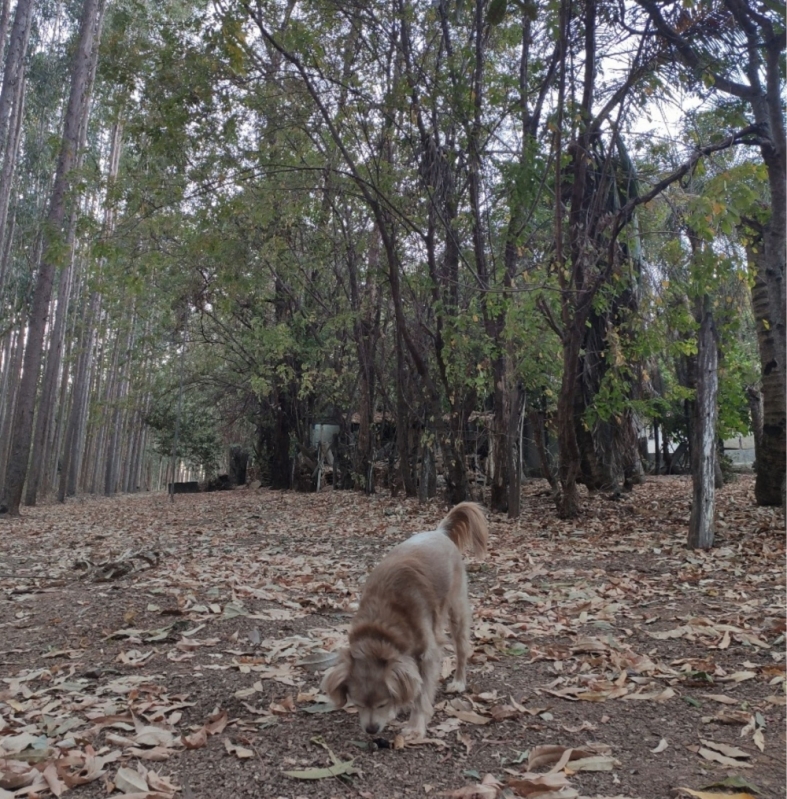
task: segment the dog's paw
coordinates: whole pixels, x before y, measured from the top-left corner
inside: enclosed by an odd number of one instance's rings
[[[466,689],[466,683],[463,679],[462,681],[452,680],[446,687],[446,692],[451,693],[463,693]]]
[[[422,722],[414,722],[408,721],[402,729],[402,734],[407,741],[419,741],[426,737],[426,725]]]

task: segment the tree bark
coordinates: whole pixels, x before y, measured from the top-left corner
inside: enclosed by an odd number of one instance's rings
[[[45,449],[55,411],[55,404],[62,361],[62,354],[65,341],[65,333],[75,259],[74,244],[74,233],[76,222],[76,214],[72,213],[68,232],[69,246],[69,261],[61,270],[55,306],[55,320],[50,333],[50,339],[42,383],[41,393],[35,419],[35,429],[32,444],[32,454],[25,493],[24,504],[28,506],[35,506],[46,455]]]
[[[718,349],[709,297],[705,296],[702,300],[700,328],[698,332],[698,350],[696,358],[696,397],[691,402],[692,423],[691,436],[691,456],[693,493],[687,545],[692,548],[709,549],[713,546],[715,519],[715,473],[718,409],[717,405],[718,387]]]
[[[763,419],[763,401],[762,392],[755,386],[748,386],[746,390],[750,412],[751,426],[755,444],[755,465],[763,443],[762,439],[764,422]]]
[[[783,501],[782,487],[785,477],[785,453],[787,449],[787,412],[785,406],[785,393],[787,389],[784,364],[784,326],[770,322],[778,316],[777,305],[783,300],[784,282],[778,278],[778,267],[771,264],[774,258],[755,242],[749,246],[749,259],[754,262],[756,269],[754,283],[751,292],[762,372],[761,378],[762,414],[760,421],[762,427],[755,431],[756,463],[755,496],[758,505],[780,505]]]
[[[118,367],[117,390],[113,398],[115,406],[112,410],[105,470],[103,492],[105,496],[110,496],[116,492],[121,458],[120,446],[122,442],[121,435],[124,428],[122,421],[123,404],[128,391],[131,354],[133,349],[135,330],[134,311],[132,307],[128,323],[129,327],[124,354],[121,362]],[[120,337],[118,334],[118,347]]]
[[[14,177],[22,131],[24,117],[25,95],[25,86],[24,69],[22,69],[17,85],[10,130],[5,143],[0,174],[0,252],[3,256],[0,260],[0,294],[2,293],[8,271],[14,225],[12,216],[11,225],[8,224],[10,203],[14,181]]]
[[[81,348],[79,353],[66,428],[57,498],[62,503],[67,495],[72,496],[76,493],[78,477],[81,471],[83,454],[88,401],[90,392],[91,376],[96,337],[95,324],[98,318],[100,303],[100,296],[98,292],[92,292],[85,317],[85,324],[82,331]]]
[[[6,52],[6,48],[8,36],[8,30],[10,19],[10,0],[3,0],[0,12],[0,63],[4,63]]]
[[[18,95],[18,83],[23,81],[23,66],[29,40],[34,4],[33,0],[18,0],[14,16],[5,64],[2,86],[0,90],[0,152],[6,152],[7,148],[9,132],[12,128],[12,116],[15,99]]]
[[[4,378],[5,382],[5,389],[2,397],[3,401],[2,412],[0,419],[0,485],[4,485],[13,429],[13,422],[15,414],[18,387],[22,368],[24,348],[24,329],[20,328],[15,334],[9,334],[12,339]],[[0,501],[0,508],[5,508],[7,513],[7,505]]]

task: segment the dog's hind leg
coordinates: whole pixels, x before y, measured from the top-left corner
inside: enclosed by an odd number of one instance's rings
[[[420,670],[423,682],[421,691],[413,703],[409,718],[403,730],[405,736],[419,739],[425,737],[426,728],[434,713],[433,702],[439,677],[442,660],[442,651],[440,647],[432,644],[423,656],[420,663]]]
[[[460,693],[466,689],[466,664],[470,651],[470,630],[471,610],[467,599],[466,590],[463,585],[463,590],[459,592],[456,600],[450,609],[450,615],[451,629],[456,656],[456,666],[454,678],[445,689],[449,692]]]

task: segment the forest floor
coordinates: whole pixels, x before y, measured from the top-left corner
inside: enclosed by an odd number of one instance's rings
[[[617,503],[600,496],[584,497],[584,514],[575,522],[557,521],[545,482],[525,485],[521,520],[490,517],[491,551],[485,562],[468,562],[474,617],[474,650],[467,693],[457,698],[440,692],[425,742],[404,746],[396,724],[376,746],[366,740],[351,709],[334,710],[318,689],[323,668],[343,642],[363,577],[389,548],[413,532],[434,528],[446,511],[444,505],[345,492],[301,494],[246,489],[213,494],[125,496],[24,509],[22,519],[0,521],[0,797],[67,795],[82,799],[106,796],[218,799],[249,797],[531,797],[551,786],[549,797],[785,796],[785,533],[781,510],[754,507],[752,477],[741,477],[719,493],[717,546],[706,554],[685,549],[690,489],[688,478],[651,478]]]

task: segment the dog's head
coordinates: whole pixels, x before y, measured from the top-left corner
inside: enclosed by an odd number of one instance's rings
[[[404,708],[410,704],[420,692],[422,681],[416,661],[411,656],[403,654],[388,642],[380,639],[367,638],[356,642],[340,653],[338,663],[324,677],[322,687],[337,707],[343,707],[349,700],[357,707],[361,726],[368,734],[378,734]]]

